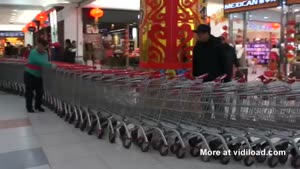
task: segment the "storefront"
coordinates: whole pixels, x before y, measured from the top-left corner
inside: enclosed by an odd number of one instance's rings
[[[228,26],[228,30],[223,27],[221,31],[226,32],[224,35],[229,39],[229,42],[235,45],[237,49],[238,57],[240,57],[242,65],[245,67],[247,66],[255,69],[258,64],[258,67],[263,69],[263,71],[268,70],[271,62],[279,63],[276,70],[280,71],[287,75],[291,73],[288,68],[292,64],[296,63],[297,31],[299,34],[299,29],[297,30],[296,17],[300,10],[299,6],[293,4],[292,0],[286,2],[287,6],[279,0],[257,1],[259,0],[224,0],[224,12],[228,17],[228,21],[223,24]],[[271,56],[275,50],[279,57],[275,58]],[[250,70],[255,74],[257,70]]]
[[[138,19],[139,11],[114,10],[112,9],[85,8],[84,8],[82,9],[83,27],[83,33],[84,48],[83,52],[85,61],[90,60],[95,61],[100,60],[103,64],[111,66],[129,66],[130,63],[134,63],[135,58],[139,58],[138,47]],[[100,10],[104,13],[101,17],[97,18],[92,14],[94,10]]]
[[[7,44],[8,41],[12,46],[13,46],[17,48],[18,47],[24,46],[24,33],[20,31],[21,32],[15,31],[17,32],[0,31],[0,56],[3,56],[4,54],[5,48]],[[18,53],[17,50],[16,53]]]

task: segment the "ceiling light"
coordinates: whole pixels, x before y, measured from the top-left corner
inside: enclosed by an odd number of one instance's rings
[[[294,12],[299,12],[300,10],[300,9],[295,9]]]
[[[234,17],[235,18],[237,18],[236,14]]]
[[[281,9],[283,7],[279,6],[278,5],[277,9]]]
[[[264,17],[264,19],[268,19],[268,17]]]
[[[17,12],[19,10],[13,10],[13,12]]]
[[[12,13],[12,16],[15,16],[16,14],[17,13]]]
[[[253,17],[253,15],[249,15],[249,17]]]

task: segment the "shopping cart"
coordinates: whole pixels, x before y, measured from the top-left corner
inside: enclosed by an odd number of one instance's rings
[[[221,83],[225,76],[220,77],[213,82],[203,83],[204,75],[194,79],[188,78],[187,74],[170,78],[166,75],[155,72],[141,72],[126,70],[95,70],[91,67],[58,63],[58,70],[44,68],[43,73],[45,92],[44,101],[47,106],[67,121],[89,134],[94,134],[99,138],[103,138],[106,132],[111,143],[115,143],[118,134],[124,147],[129,148],[134,142],[144,152],[150,151],[150,145],[164,156],[170,151],[180,158],[184,158],[189,150],[192,157],[199,157],[206,162],[214,158],[219,159],[222,164],[228,164],[232,157],[221,154],[211,156],[199,153],[208,150],[226,151],[259,150],[283,150],[286,154],[265,156],[261,155],[246,155],[232,154],[234,160],[243,161],[246,166],[252,166],[254,162],[261,163],[266,161],[270,167],[274,167],[280,163],[284,164],[290,159],[293,167],[300,168],[300,155],[299,150],[300,142],[299,123],[300,119],[299,115],[300,87],[299,83],[292,79],[286,82],[282,82],[265,76],[260,76],[258,81],[244,83],[235,80],[229,83]],[[0,86],[1,90],[18,94],[24,93],[23,76],[24,62],[16,60],[0,60]]]

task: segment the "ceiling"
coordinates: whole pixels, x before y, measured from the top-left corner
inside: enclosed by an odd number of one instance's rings
[[[14,25],[18,26],[23,25],[23,26],[28,23],[39,13],[43,10],[49,9],[50,8],[54,6],[64,6],[70,4],[82,2],[84,0],[0,0],[0,25]]]

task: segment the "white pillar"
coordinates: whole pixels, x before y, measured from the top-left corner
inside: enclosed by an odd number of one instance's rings
[[[25,47],[27,44],[33,45],[33,34],[30,32],[28,32],[24,34],[25,45],[24,43]]]
[[[67,7],[58,13],[58,21],[64,20],[64,39],[70,39],[71,41],[75,40],[77,43],[77,56],[82,57],[83,55],[83,31],[82,12],[82,8],[74,7],[75,6],[71,6]]]

